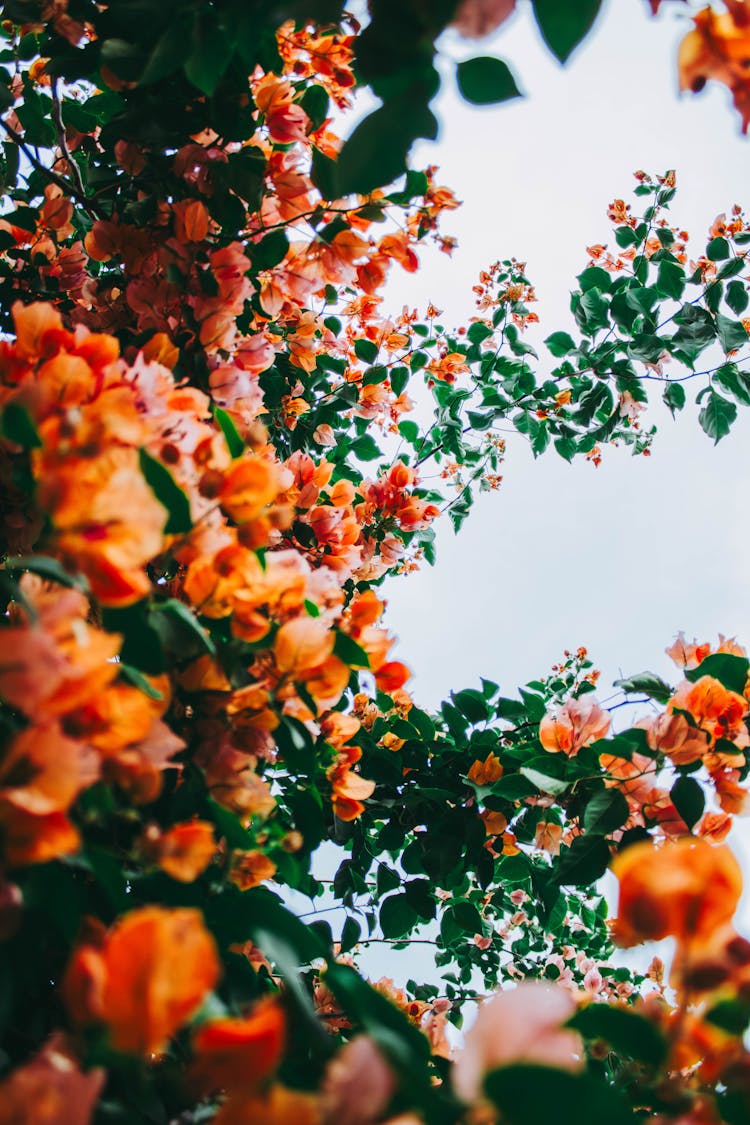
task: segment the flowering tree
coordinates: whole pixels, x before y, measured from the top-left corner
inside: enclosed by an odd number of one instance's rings
[[[5,207],[0,224],[0,464],[3,610],[0,655],[0,1029],[0,1122],[40,1125],[170,1122],[251,1125],[410,1123],[602,1121],[741,1125],[750,1113],[750,1062],[741,1038],[750,1018],[750,944],[731,926],[742,880],[723,838],[747,804],[748,658],[734,641],[673,646],[681,681],[669,685],[648,672],[619,684],[651,709],[634,727],[614,734],[584,649],[507,699],[491,681],[457,691],[432,715],[407,694],[408,668],[392,658],[378,585],[433,558],[434,521],[444,513],[460,528],[477,490],[497,487],[504,448],[498,426],[523,434],[535,452],[597,461],[612,442],[646,455],[655,433],[645,420],[649,388],[678,413],[696,380],[702,429],[717,442],[749,399],[746,257],[750,226],[739,207],[715,220],[704,252],[691,259],[684,233],[668,219],[676,176],[638,173],[634,204],[612,202],[613,246],[592,245],[571,299],[576,329],[551,333],[542,359],[524,339],[535,292],[515,259],[491,264],[476,284],[477,316],[453,331],[434,307],[389,317],[380,294],[391,268],[415,271],[425,241],[451,252],[440,219],[458,203],[433,170],[403,169],[412,139],[430,133],[434,38],[452,20],[464,34],[483,34],[510,16],[514,3],[375,4],[365,30],[335,3],[13,1],[4,7],[0,90]],[[728,83],[745,119],[750,9],[735,0],[724,13],[700,12],[680,54],[683,84]],[[357,961],[372,942],[400,949],[415,940],[435,946],[441,981],[367,982]],[[538,24],[548,45],[564,59],[592,25],[599,3],[534,2]],[[458,68],[462,93],[479,103],[517,92],[506,63],[484,55]],[[348,109],[357,76],[383,103],[342,145],[331,129],[331,108]],[[612,946],[675,937],[673,969],[614,966]],[[453,1062],[445,1031],[469,1003],[495,989]],[[611,864],[621,886],[614,926],[596,882]],[[308,923],[290,908],[292,891],[337,909]],[[335,858],[329,881],[315,857],[324,841]],[[415,389],[429,392],[431,411],[413,408]]]

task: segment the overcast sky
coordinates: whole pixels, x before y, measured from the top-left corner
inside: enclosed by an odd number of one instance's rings
[[[500,681],[506,692],[549,669],[565,649],[585,644],[602,671],[602,685],[648,667],[674,678],[677,673],[663,652],[678,630],[709,640],[721,631],[750,641],[750,608],[746,585],[750,412],[741,412],[734,429],[716,448],[699,429],[694,411],[675,422],[658,406],[652,412],[660,427],[651,458],[632,458],[627,449],[608,449],[599,469],[584,461],[570,466],[551,451],[535,463],[521,437],[510,442],[502,490],[483,497],[457,538],[447,524],[438,528],[438,565],[388,583],[389,620],[400,639],[399,656],[414,669],[413,689],[421,702],[432,704],[481,675]],[[437,106],[442,129],[437,143],[420,146],[415,163],[437,163],[441,181],[456,191],[464,206],[445,217],[444,229],[460,239],[453,258],[427,251],[420,274],[394,276],[386,300],[395,311],[431,301],[444,311],[443,322],[455,326],[475,312],[470,288],[480,270],[495,259],[514,255],[525,261],[539,297],[540,337],[572,325],[567,303],[576,274],[586,265],[585,246],[612,239],[605,209],[614,196],[629,198],[635,169],[678,171],[678,193],[671,213],[695,238],[695,256],[704,248],[706,232],[717,213],[737,202],[750,208],[750,142],[741,136],[727,89],[709,89],[698,97],[677,95],[676,50],[690,24],[682,5],[665,3],[657,20],[640,0],[606,2],[594,32],[564,70],[542,46],[526,4],[493,40],[478,47],[455,39],[444,46],[455,58],[490,51],[511,60],[527,99],[482,110],[459,101],[449,77]]]
[[[598,470],[584,462],[568,465],[551,452],[535,463],[521,438],[511,441],[502,490],[482,498],[457,538],[447,524],[438,528],[438,565],[387,584],[388,620],[400,639],[398,655],[415,670],[411,687],[421,704],[435,705],[452,690],[475,684],[480,675],[500,682],[505,693],[548,670],[565,649],[585,644],[602,673],[602,698],[615,678],[650,668],[675,683],[680,676],[663,651],[679,630],[706,641],[723,632],[750,644],[750,602],[747,585],[750,411],[741,411],[732,433],[715,448],[700,430],[694,410],[674,422],[664,410],[652,409],[660,428],[649,459],[631,457],[627,450],[608,449]],[[495,52],[511,61],[527,99],[494,108],[467,107],[456,95],[449,76],[437,106],[442,129],[437,144],[421,145],[415,164],[434,163],[465,205],[446,217],[445,230],[460,239],[453,258],[426,254],[420,274],[395,276],[387,296],[394,310],[435,302],[449,326],[473,314],[471,287],[479,271],[493,260],[513,255],[526,261],[539,298],[540,338],[569,325],[568,294],[586,261],[585,246],[612,239],[605,209],[612,197],[630,197],[635,169],[678,171],[678,193],[671,214],[694,238],[697,257],[714,216],[737,202],[750,211],[750,141],[742,137],[728,90],[712,85],[698,97],[677,95],[677,45],[690,26],[686,6],[666,2],[655,20],[642,0],[609,0],[590,38],[563,69],[542,46],[526,4],[490,43],[445,42],[445,50],[456,58]],[[748,821],[731,839],[750,877]],[[750,897],[746,893],[743,923],[750,926]]]

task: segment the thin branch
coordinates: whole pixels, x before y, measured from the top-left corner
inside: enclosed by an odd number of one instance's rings
[[[68,145],[65,126],[62,117],[62,106],[58,91],[58,77],[53,77],[51,86],[53,114],[52,114],[56,130],[58,146],[69,167],[70,173],[80,196],[86,198],[86,191],[79,166],[74,161]]]
[[[18,146],[33,167],[50,181],[60,187],[66,194],[80,203],[84,210],[94,218],[99,218],[98,212],[92,206],[90,201],[86,195],[81,193],[73,182],[60,175],[49,168],[35,155],[19,133],[4,120],[0,117],[0,123],[8,135]]]

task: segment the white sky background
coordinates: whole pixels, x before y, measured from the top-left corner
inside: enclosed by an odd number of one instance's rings
[[[659,384],[651,384],[656,402],[648,415],[661,426],[650,458],[633,458],[628,450],[607,447],[599,469],[582,460],[570,466],[551,451],[535,462],[521,435],[510,439],[502,489],[482,496],[457,538],[446,520],[438,522],[438,565],[387,583],[388,622],[401,639],[397,655],[415,670],[411,687],[422,705],[435,705],[452,690],[475,685],[480,675],[500,682],[506,694],[549,669],[565,649],[585,644],[602,673],[601,696],[616,677],[650,668],[675,681],[679,676],[663,650],[680,628],[704,641],[722,631],[750,643],[750,606],[746,586],[749,411],[741,409],[733,431],[716,448],[699,428],[695,409],[673,420],[661,405]],[[460,240],[453,257],[421,250],[422,270],[412,276],[395,269],[385,302],[389,310],[435,302],[447,327],[457,325],[476,313],[471,288],[480,270],[494,260],[513,255],[528,262],[527,274],[536,287],[541,325],[532,342],[572,325],[568,295],[587,259],[585,246],[614,240],[605,210],[612,197],[632,198],[633,171],[677,169],[678,187],[671,220],[690,231],[695,257],[704,250],[706,232],[717,213],[739,203],[750,209],[750,140],[741,137],[728,89],[712,85],[700,96],[677,96],[676,51],[690,25],[684,5],[665,3],[657,20],[640,0],[609,0],[589,38],[563,69],[542,44],[527,4],[490,40],[475,44],[445,35],[444,51],[457,58],[493,52],[509,59],[528,98],[497,107],[474,108],[460,101],[449,73],[436,107],[442,130],[437,143],[419,145],[413,165],[438,164],[438,181],[454,189],[464,207],[445,216],[443,229]],[[686,383],[689,401],[703,383]],[[553,362],[541,347],[541,364]]]
[[[655,401],[646,416],[660,425],[650,458],[633,458],[628,450],[606,447],[599,469],[582,460],[569,466],[551,450],[535,462],[521,435],[509,439],[502,489],[481,497],[457,537],[447,519],[437,522],[438,564],[386,583],[387,623],[400,639],[396,655],[414,670],[410,688],[421,706],[434,707],[453,690],[477,685],[480,675],[499,682],[506,695],[550,669],[566,650],[585,644],[601,673],[599,697],[607,697],[613,680],[648,668],[677,683],[680,673],[663,652],[678,631],[710,641],[721,631],[750,646],[750,603],[747,586],[750,409],[740,409],[733,431],[715,447],[698,426],[696,409],[688,409],[674,422],[660,403],[660,386],[651,384]],[[496,107],[468,107],[456,93],[450,65],[435,109],[441,123],[439,140],[418,146],[412,166],[439,165],[439,182],[454,189],[464,207],[445,214],[442,229],[460,240],[453,257],[421,249],[422,270],[413,275],[394,268],[382,309],[391,314],[432,302],[443,311],[442,324],[454,328],[476,314],[471,288],[483,267],[511,255],[527,262],[542,325],[526,338],[536,345],[555,330],[572,328],[568,295],[587,260],[586,245],[614,242],[606,206],[616,196],[632,202],[633,171],[677,169],[678,189],[670,220],[690,232],[694,258],[704,250],[708,228],[718,213],[739,202],[750,213],[750,139],[743,139],[728,89],[711,84],[699,97],[677,95],[677,46],[691,26],[687,5],[664,2],[659,18],[652,18],[645,0],[606,0],[594,31],[563,69],[540,41],[528,3],[519,0],[519,11],[492,39],[472,44],[449,33],[441,43],[444,54],[457,59],[495,53],[509,60],[527,99]],[[370,976],[430,978],[431,950],[418,944],[397,955],[376,944],[359,960]],[[730,837],[750,883],[750,828],[747,821]],[[750,932],[749,901],[742,914],[744,932]],[[685,384],[690,402],[703,383]],[[543,346],[538,348],[542,364],[553,362]]]
[[[457,538],[446,520],[438,523],[438,564],[387,584],[388,622],[399,638],[398,654],[415,672],[410,686],[422,706],[435,706],[452,691],[477,684],[480,675],[499,682],[506,694],[548,670],[565,649],[585,645],[602,673],[599,695],[605,698],[614,679],[649,668],[674,683],[681,677],[663,650],[680,630],[705,641],[724,631],[750,646],[750,605],[747,582],[750,411],[741,409],[731,434],[715,446],[699,429],[696,409],[688,409],[673,423],[654,383],[649,417],[660,425],[650,458],[633,458],[627,449],[607,448],[599,469],[582,460],[570,466],[551,451],[535,462],[522,437],[510,439],[502,489],[481,497]],[[515,15],[491,40],[475,44],[445,35],[443,51],[456,59],[494,53],[509,59],[527,99],[496,107],[468,107],[457,95],[450,72],[436,106],[441,125],[439,141],[418,146],[412,165],[438,164],[440,182],[454,189],[464,207],[445,216],[443,230],[460,240],[453,257],[421,251],[422,269],[413,276],[395,270],[384,303],[393,312],[434,302],[451,328],[475,314],[471,287],[481,269],[500,257],[524,259],[537,292],[541,327],[532,342],[573,324],[567,301],[577,273],[587,264],[586,245],[614,241],[605,209],[613,197],[632,199],[633,171],[677,169],[678,189],[670,220],[689,231],[695,258],[704,250],[708,228],[717,214],[738,203],[750,211],[750,139],[743,138],[728,90],[712,83],[699,97],[677,95],[677,46],[690,27],[687,6],[666,2],[654,20],[644,0],[608,0],[592,34],[563,69],[545,49],[526,3]],[[373,957],[373,969],[402,978],[424,969],[426,947],[413,946],[409,955]],[[750,832],[746,820],[730,839],[750,878]],[[750,927],[750,904],[746,893],[743,928]],[[685,384],[690,402],[703,383]],[[553,362],[540,347],[541,362]]]

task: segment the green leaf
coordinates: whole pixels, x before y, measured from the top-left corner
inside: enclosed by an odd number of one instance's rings
[[[748,334],[742,323],[729,318],[718,312],[715,317],[718,337],[725,352],[736,350],[748,342]]]
[[[406,159],[413,143],[420,137],[434,139],[437,134],[437,121],[428,106],[425,92],[418,88],[410,97],[410,91],[386,103],[364,118],[343,145],[334,169],[327,169],[332,173],[330,187],[336,186],[329,198],[357,193],[366,194],[379,187],[394,182],[406,169]]]
[[[354,1023],[362,1027],[386,1053],[398,1071],[409,1076],[411,1090],[421,1094],[420,1085],[428,1083],[426,1064],[430,1051],[428,1040],[406,1015],[369,984],[350,966],[330,961],[322,977]]]
[[[747,309],[750,298],[744,283],[735,279],[728,284],[726,294],[726,303],[738,317]]]
[[[517,1064],[493,1071],[485,1078],[485,1089],[488,1096],[500,1112],[505,1125],[601,1125],[633,1125],[634,1119],[619,1090],[610,1084],[604,1075],[574,1074],[562,1069],[526,1064]]]
[[[545,343],[549,351],[554,357],[559,358],[563,357],[576,350],[576,344],[570,335],[563,331],[558,331],[546,338]]]
[[[621,827],[628,819],[630,812],[627,800],[619,790],[613,788],[600,790],[593,796],[586,807],[583,822],[584,829],[588,834],[607,836]]]
[[[668,407],[674,417],[675,412],[683,409],[686,402],[686,394],[682,383],[670,382],[665,389],[662,396],[664,402]]]
[[[307,87],[299,103],[310,119],[314,130],[318,129],[324,122],[328,115],[329,103],[329,96],[323,86],[316,84]]]
[[[366,338],[359,338],[354,343],[354,349],[356,357],[364,362],[369,364],[373,364],[378,354],[378,345],[374,342]]]
[[[708,259],[715,262],[724,260],[730,257],[731,250],[728,241],[723,237],[716,237],[710,241],[707,247],[707,255]]]
[[[409,901],[405,893],[401,893],[387,896],[380,905],[379,916],[380,925],[385,937],[395,939],[403,937],[410,932],[420,921],[419,915]]]
[[[609,848],[602,836],[587,835],[574,838],[569,848],[562,849],[556,868],[556,881],[562,885],[588,886],[593,883],[605,873],[609,864],[610,856]]]
[[[89,588],[86,578],[82,575],[71,575],[56,558],[40,555],[33,555],[9,559],[4,568],[8,573],[28,572],[36,574],[45,579],[63,586],[78,589],[86,593]]]
[[[333,650],[333,654],[350,667],[361,668],[370,668],[370,661],[367,652],[351,637],[345,633],[337,631]]]
[[[588,1040],[604,1039],[620,1055],[641,1061],[658,1068],[666,1057],[667,1044],[663,1034],[653,1022],[631,1010],[601,1003],[595,1003],[582,1008],[565,1025],[578,1031]]]
[[[705,1014],[704,1019],[732,1035],[742,1036],[750,1023],[750,1001],[737,998],[727,998],[718,1002]]]
[[[213,411],[214,417],[222,431],[231,457],[234,459],[242,455],[246,448],[245,443],[241,437],[231,416],[225,410],[218,406],[214,406]]]
[[[642,693],[661,703],[667,703],[673,693],[673,689],[656,674],[647,671],[636,675],[615,681],[613,685],[620,688],[627,694]]]
[[[215,655],[216,649],[210,634],[201,624],[189,607],[177,599],[170,599],[153,607],[149,613],[148,623],[158,635],[165,649],[185,659],[191,658],[195,653],[204,652]]]
[[[289,242],[285,231],[281,229],[270,233],[258,243],[251,244],[250,251],[254,268],[260,270],[270,269],[279,264],[285,257],[289,248]]]
[[[120,677],[139,689],[150,698],[154,700],[159,700],[163,699],[162,693],[155,689],[148,679],[143,674],[139,669],[121,661],[118,665],[118,669]]]
[[[5,438],[26,449],[39,448],[42,442],[32,418],[26,408],[18,402],[10,401],[3,410],[0,422],[0,430]]]
[[[535,18],[545,43],[558,60],[564,63],[579,44],[591,30],[601,6],[601,0],[532,0]]]
[[[340,941],[340,952],[345,953],[351,950],[358,942],[361,935],[361,925],[357,920],[351,917],[346,917],[342,931]]]
[[[465,100],[476,105],[494,104],[513,99],[521,95],[511,70],[503,60],[490,56],[481,56],[458,63],[456,72],[459,91]]]
[[[680,775],[672,786],[670,793],[671,799],[677,811],[690,829],[695,825],[702,815],[705,807],[705,795],[700,785],[694,778]]]
[[[737,415],[737,407],[711,389],[702,409],[699,414],[699,422],[705,433],[714,440],[715,444],[728,433]]]
[[[521,767],[519,772],[541,791],[551,794],[555,796],[560,795],[568,789],[571,783],[569,780],[556,778],[551,776],[531,767]]]
[[[486,722],[489,714],[486,701],[481,693],[473,689],[466,689],[455,693],[451,693],[451,698],[454,704],[470,723],[475,724]]]
[[[659,262],[656,285],[657,289],[661,295],[679,300],[685,288],[686,281],[684,268],[679,263],[664,259]]]
[[[715,653],[706,657],[697,668],[686,670],[685,675],[690,682],[695,682],[704,676],[710,676],[718,680],[729,690],[740,694],[744,693],[750,667],[750,661],[746,658],[731,653]]]
[[[162,463],[151,456],[146,450],[142,449],[139,455],[141,472],[156,498],[168,512],[168,518],[164,530],[165,534],[183,534],[189,532],[193,527],[189,501],[185,493],[179,487],[170,473]]]
[[[190,82],[208,96],[213,93],[227,68],[233,51],[233,47],[230,37],[215,21],[215,16],[213,20],[196,19],[192,39],[192,49],[184,62],[184,71]]]

